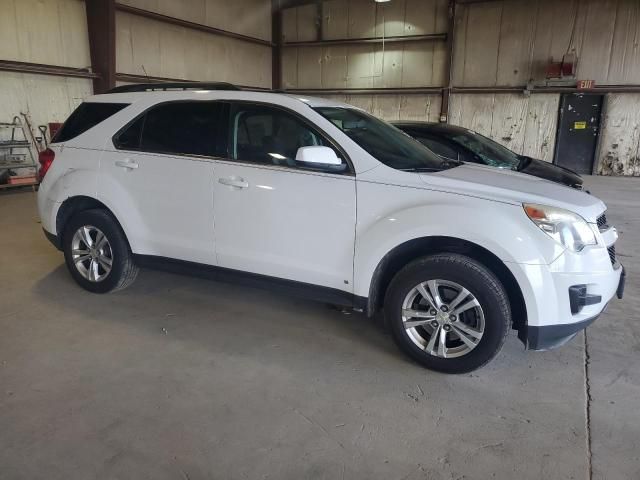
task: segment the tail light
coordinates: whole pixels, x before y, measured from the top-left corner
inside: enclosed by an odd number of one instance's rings
[[[38,177],[39,181],[42,181],[44,177],[54,160],[55,156],[54,151],[49,148],[40,152],[38,160],[40,164],[40,168],[38,173]]]

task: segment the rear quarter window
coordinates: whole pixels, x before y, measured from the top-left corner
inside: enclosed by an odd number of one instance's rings
[[[91,128],[97,125],[129,105],[124,103],[97,103],[85,102],[80,105],[69,117],[61,128],[52,140],[52,143],[64,142],[73,139]]]

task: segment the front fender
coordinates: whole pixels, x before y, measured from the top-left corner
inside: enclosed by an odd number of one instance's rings
[[[385,186],[389,191],[380,196],[381,185],[377,184],[375,188],[368,189],[366,185],[358,185],[358,224],[356,230],[356,250],[354,262],[354,290],[357,295],[367,297],[375,269],[387,253],[406,242],[417,239],[431,237],[449,237],[473,243],[489,251],[506,264],[548,265],[565,250],[554,242],[528,219],[521,206],[453,194],[390,186]],[[381,199],[386,199],[389,205],[381,208]]]

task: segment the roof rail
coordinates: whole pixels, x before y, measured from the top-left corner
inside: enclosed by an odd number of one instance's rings
[[[196,89],[199,90],[232,90],[236,91],[241,90],[241,88],[230,83],[224,82],[156,82],[152,83],[144,83],[125,85],[119,86],[109,90],[107,93],[126,93],[133,92],[156,91],[163,91],[171,89],[182,90]]]

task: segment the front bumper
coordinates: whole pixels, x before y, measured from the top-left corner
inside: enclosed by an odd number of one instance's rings
[[[531,350],[549,350],[563,345],[575,337],[578,332],[585,329],[599,317],[598,315],[576,323],[541,326],[527,326],[527,348]]]
[[[585,329],[598,318],[603,311],[614,294],[620,299],[623,297],[626,276],[624,268],[620,265],[619,269],[613,271],[618,275],[618,281],[617,285],[599,285],[600,291],[607,291],[604,301],[600,295],[586,295],[587,298],[591,297],[594,302],[588,301],[580,307],[580,310],[593,307],[598,309],[599,313],[573,323],[569,323],[546,325],[527,325],[527,348],[531,350],[546,350],[558,347],[566,343],[576,336],[580,331]],[[572,297],[575,292],[571,286],[569,290],[570,303],[574,317],[580,313],[573,313]]]
[[[568,341],[580,331],[597,319],[611,299],[622,293],[624,286],[623,268],[616,260],[613,264],[606,248],[592,248],[579,254],[563,254],[556,261],[549,265],[507,264],[521,289],[526,309],[526,319],[515,319],[514,326],[518,331],[518,336],[529,350],[543,350],[559,346]]]

